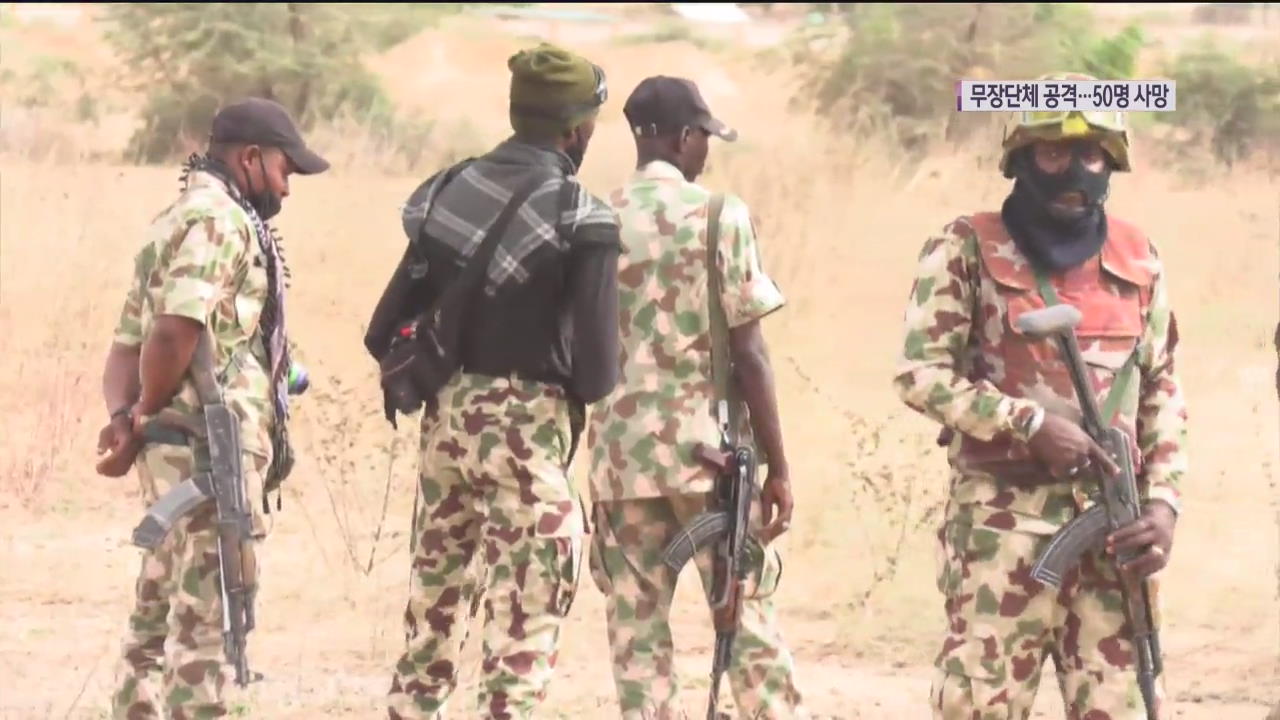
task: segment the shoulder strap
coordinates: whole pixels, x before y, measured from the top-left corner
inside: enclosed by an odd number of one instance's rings
[[[476,282],[478,278],[483,278],[491,259],[509,224],[514,215],[536,188],[543,183],[544,179],[534,172],[524,185],[516,190],[488,230],[479,247],[466,263],[456,279],[445,289],[427,311],[427,316],[435,312],[437,308],[443,307],[474,284],[471,294],[478,294],[484,286],[484,281]]]
[[[402,214],[402,227],[411,247],[417,242],[426,219],[426,215],[429,210],[428,199],[433,200],[465,169],[475,162],[476,158],[468,157],[424,180],[411,194],[405,202],[405,208],[421,205],[423,209],[420,218],[415,215],[415,220],[412,224],[406,209]],[[434,193],[429,192],[438,183]]]
[[[740,410],[731,380],[731,363],[728,325],[721,301],[722,283],[718,259],[718,245],[720,226],[720,217],[725,201],[724,194],[716,193],[711,197],[708,208],[707,241],[707,262],[712,371],[716,417],[727,442],[733,445],[738,444],[739,414]]]
[[[214,353],[212,332],[206,327],[201,333],[189,367],[191,375],[198,399],[203,406],[222,403],[223,399],[221,387],[217,378],[214,363]]]
[[[1128,357],[1116,376],[1100,410],[1104,426],[1110,426],[1118,411],[1120,403],[1132,380],[1136,366],[1141,339]],[[1037,285],[1040,294],[1045,303],[1050,306],[1060,304],[1059,298],[1052,285],[1040,269],[1033,267]]]

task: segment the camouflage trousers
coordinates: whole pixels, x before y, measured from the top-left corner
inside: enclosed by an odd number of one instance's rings
[[[130,614],[116,689],[112,697],[112,713],[115,720],[140,720],[168,717],[178,720],[196,720],[227,715],[223,691],[230,677],[225,666],[219,557],[217,552],[216,511],[211,500],[176,522],[159,547],[144,554],[135,587],[134,606]],[[195,465],[191,449],[181,445],[147,444],[135,463],[146,503],[152,503],[169,488],[193,476]],[[268,458],[246,453],[242,460],[249,500],[261,497],[262,478],[268,466]],[[255,536],[261,541],[266,535],[260,516],[254,513]],[[256,582],[259,576],[256,558],[246,557],[246,567],[252,562],[253,572],[245,578]]]
[[[597,586],[606,597],[606,616],[616,690],[623,718],[651,720],[686,717],[679,705],[669,618],[677,577],[661,560],[661,552],[682,526],[706,508],[709,494],[595,502],[590,571]],[[740,630],[735,639],[726,676],[741,718],[807,718],[795,680],[794,662],[779,630],[772,598],[780,580],[781,559],[775,548],[769,548],[763,561],[745,581]],[[712,571],[710,554],[704,550],[693,557],[705,592],[710,592]],[[754,504],[750,531],[759,531],[759,502]]]
[[[1098,551],[1085,554],[1079,566],[1066,574],[1058,591],[1031,578],[1031,567],[1048,542],[1050,536],[988,527],[962,511],[947,522],[939,533],[941,570],[937,583],[944,596],[949,628],[937,659],[931,698],[934,720],[1023,720],[1030,715],[1046,658],[1053,661],[1068,720],[1145,720],[1146,716],[1134,670],[1134,655],[1122,603],[1120,582],[1111,560]],[[1157,680],[1157,704],[1164,702],[1163,677]],[[1150,580],[1153,603],[1157,603],[1156,580]]]
[[[583,507],[567,475],[572,439],[569,404],[560,388],[524,380],[460,374],[440,392],[438,411],[424,413],[420,481],[421,501],[416,519],[410,595],[404,615],[407,649],[395,665],[388,706],[391,720],[412,720],[443,717],[443,707],[458,684],[460,651],[465,638],[459,631],[473,613],[473,604],[483,597],[484,616],[482,678],[476,714],[467,717],[530,718],[544,697],[556,665],[561,626],[576,595],[585,528]]]

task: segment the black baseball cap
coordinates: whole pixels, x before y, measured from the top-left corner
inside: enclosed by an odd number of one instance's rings
[[[623,111],[635,136],[653,136],[671,132],[678,132],[685,127],[700,127],[725,141],[732,142],[738,138],[738,132],[713,116],[694,83],[686,79],[659,75],[646,78],[636,87],[624,105]]]
[[[330,167],[330,163],[307,147],[287,110],[277,102],[261,98],[250,98],[224,107],[213,118],[210,140],[214,143],[244,143],[278,148],[292,161],[299,174],[306,175],[321,173]]]

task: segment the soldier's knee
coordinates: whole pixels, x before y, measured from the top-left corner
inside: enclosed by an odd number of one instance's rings
[[[531,565],[525,575],[525,583],[519,587],[522,595],[545,593],[547,613],[560,618],[567,616],[577,596],[584,558],[584,523],[576,508],[566,513],[558,506],[552,511],[541,513],[534,523],[534,536],[530,541],[528,557]],[[531,600],[527,598],[524,602],[527,611]],[[549,515],[554,522],[545,522]],[[514,557],[525,553],[512,552]]]
[[[1029,708],[1019,708],[1017,701],[1018,694],[999,684],[982,678],[972,677],[962,673],[936,668],[931,691],[930,701],[933,720],[1024,720],[1029,714]]]

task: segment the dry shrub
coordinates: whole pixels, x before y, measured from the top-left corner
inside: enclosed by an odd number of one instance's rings
[[[306,459],[300,466],[298,475],[308,486],[320,486],[340,544],[344,563],[360,575],[369,576],[377,566],[399,553],[392,540],[405,536],[389,523],[389,507],[393,497],[398,504],[414,496],[416,472],[416,423],[402,417],[397,434],[389,431],[382,417],[372,415],[365,400],[368,395],[365,387],[349,386],[343,378],[334,376],[313,387],[305,420],[296,432],[299,448]],[[291,486],[290,501],[301,505],[317,546],[327,546],[315,524],[314,507]],[[380,447],[366,441],[372,436],[385,438]],[[365,382],[376,383],[376,378],[368,377]]]
[[[72,476],[80,475],[83,466],[99,427],[94,421],[103,418],[98,384],[105,343],[101,331],[86,331],[99,325],[94,319],[106,294],[89,220],[93,198],[72,199],[56,182],[39,188],[14,182],[7,171],[1,193],[6,210],[0,213],[2,261],[0,265],[0,331],[13,341],[7,345],[0,377],[0,395],[5,402],[4,442],[0,446],[0,504],[37,505],[50,490],[57,497]],[[22,224],[17,208],[29,203],[44,207],[50,194],[63,198],[39,224]],[[58,174],[51,163],[19,165],[23,177],[35,175],[51,182]]]
[[[841,474],[846,477],[850,514],[844,514],[838,522],[815,528],[814,533],[850,535],[856,533],[860,551],[870,562],[859,570],[861,588],[840,606],[855,614],[865,610],[876,590],[895,580],[900,563],[904,561],[908,539],[934,530],[945,504],[945,497],[937,483],[929,480],[934,473],[918,469],[919,447],[902,429],[900,416],[876,420],[827,403],[832,417],[839,415],[847,425],[847,441],[841,453]],[[821,390],[798,363],[792,361],[790,370],[815,394],[821,395]]]
[[[336,170],[342,172],[356,171],[397,176],[425,175],[470,156],[480,155],[489,149],[472,125],[465,120],[450,123],[439,120],[428,120],[415,116],[401,116],[381,126],[351,113],[344,113],[331,120],[319,122],[308,134],[308,143],[329,160]]]

